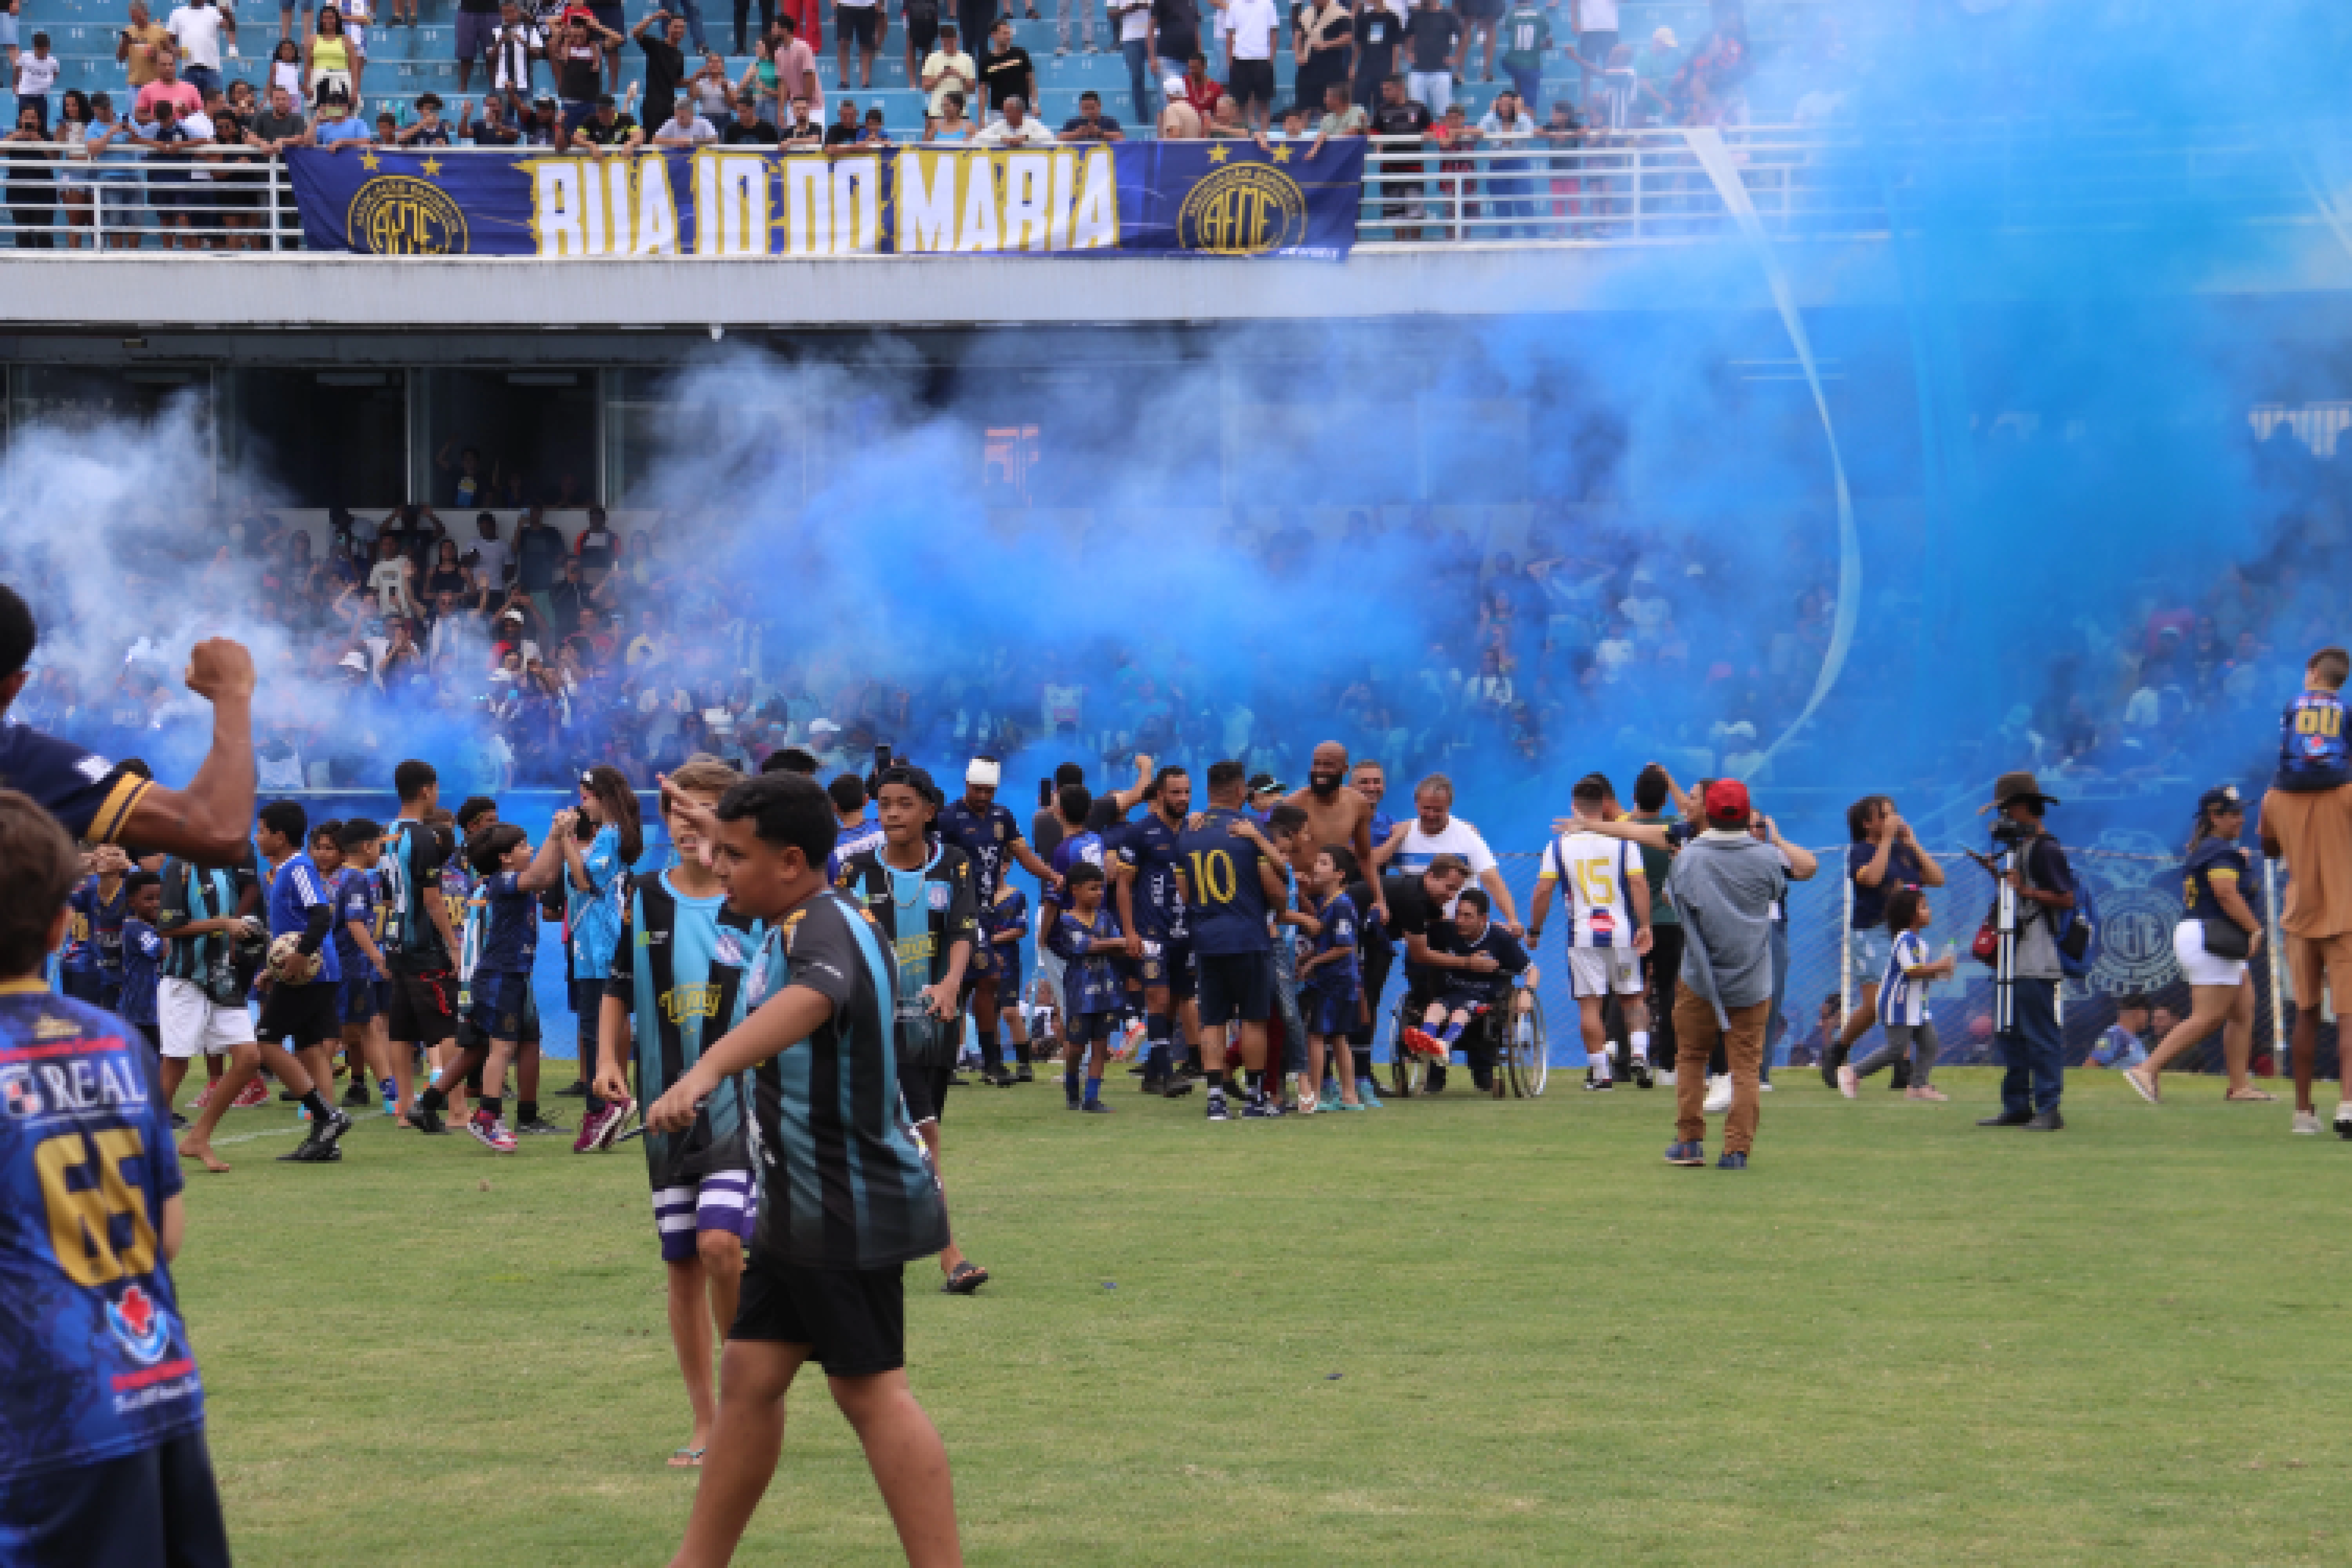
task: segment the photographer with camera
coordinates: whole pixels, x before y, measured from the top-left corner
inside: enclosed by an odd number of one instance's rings
[[[2057,992],[2063,974],[2060,945],[2088,940],[2071,917],[2077,902],[2075,879],[2058,841],[2042,827],[2046,808],[2060,803],[2041,792],[2032,772],[2000,774],[1989,810],[1999,814],[1991,828],[1994,854],[1971,857],[1994,875],[2000,888],[1994,918],[1996,988],[1995,1044],[2005,1066],[2001,1112],[1977,1124],[2047,1131],[2062,1130],[2063,1038],[2057,1014]]]

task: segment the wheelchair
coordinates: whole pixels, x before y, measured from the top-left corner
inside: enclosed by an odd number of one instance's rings
[[[1501,1011],[1491,1009],[1474,1019],[1456,1046],[1476,1061],[1484,1058],[1492,1061],[1490,1093],[1495,1099],[1541,1097],[1549,1077],[1549,1043],[1538,985],[1540,970],[1532,964],[1515,983],[1508,1006]],[[1433,999],[1408,990],[1388,1012],[1385,1035],[1391,1051],[1391,1091],[1398,1098],[1426,1095],[1431,1058],[1405,1049],[1401,1042],[1403,1028],[1418,1023]]]

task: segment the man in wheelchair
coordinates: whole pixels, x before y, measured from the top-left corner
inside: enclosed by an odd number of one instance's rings
[[[1490,902],[1484,889],[1465,887],[1458,896],[1451,923],[1433,923],[1429,933],[1431,951],[1452,957],[1450,967],[1415,971],[1402,1016],[1412,1018],[1418,1007],[1421,1024],[1401,1031],[1402,1047],[1429,1057],[1428,1091],[1438,1092],[1444,1088],[1446,1061],[1456,1047],[1467,1052],[1475,1085],[1482,1091],[1492,1091],[1499,1027],[1508,1019],[1515,1006],[1514,981],[1529,967],[1530,957],[1516,937],[1490,918]]]

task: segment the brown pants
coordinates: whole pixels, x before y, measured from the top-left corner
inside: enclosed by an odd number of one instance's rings
[[[1674,1011],[1678,1140],[1686,1142],[1704,1142],[1707,1129],[1703,1110],[1707,1063],[1720,1037],[1733,1082],[1733,1100],[1724,1127],[1723,1152],[1746,1152],[1751,1148],[1759,1116],[1759,1079],[1765,1033],[1770,1009],[1769,998],[1727,1010],[1731,1024],[1727,1032],[1719,1026],[1713,1004],[1685,985],[1679,992]]]

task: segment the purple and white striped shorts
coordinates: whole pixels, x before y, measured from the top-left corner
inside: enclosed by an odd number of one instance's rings
[[[747,1244],[752,1236],[756,1211],[754,1175],[749,1171],[728,1170],[710,1173],[694,1185],[682,1185],[654,1190],[652,1199],[663,1259],[667,1262],[684,1262],[697,1257],[698,1232],[716,1231],[732,1234]]]

